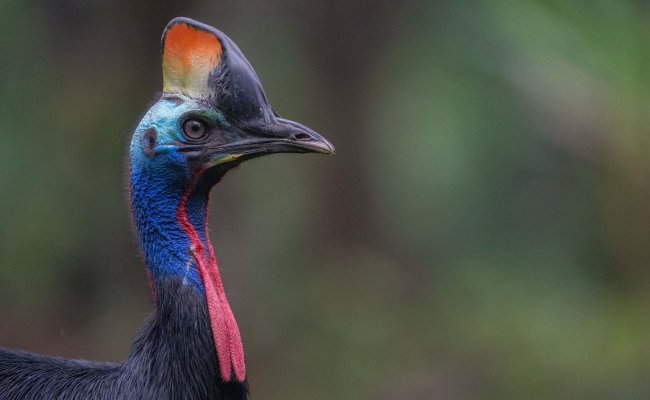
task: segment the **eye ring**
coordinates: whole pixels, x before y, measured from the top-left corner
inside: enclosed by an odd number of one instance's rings
[[[204,121],[194,118],[190,118],[183,122],[182,126],[182,130],[183,136],[187,139],[191,141],[197,141],[202,139],[206,136],[207,132],[207,127]]]

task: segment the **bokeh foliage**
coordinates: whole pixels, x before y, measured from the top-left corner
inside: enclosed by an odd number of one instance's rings
[[[305,123],[334,141],[336,157],[279,156],[252,162],[231,173],[213,192],[211,232],[225,284],[243,334],[254,396],[266,399],[551,399],[637,399],[650,397],[650,131],[650,5],[642,1],[432,1],[236,2],[98,2],[74,0],[0,1],[0,188],[0,344],[63,356],[120,360],[150,307],[144,269],[132,236],[126,192],[126,151],[130,130],[160,88],[159,39],[163,27],[173,16],[186,15],[219,27],[238,43],[257,70],[274,105],[282,114]]]

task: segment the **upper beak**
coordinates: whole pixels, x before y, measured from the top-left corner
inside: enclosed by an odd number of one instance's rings
[[[240,137],[229,144],[219,146],[220,151],[225,149],[232,159],[237,159],[243,156],[254,157],[277,153],[305,153],[312,152],[324,154],[334,154],[335,150],[333,145],[319,134],[307,127],[294,121],[276,117],[272,122],[248,127],[240,133]]]
[[[330,142],[318,133],[303,125],[287,119],[279,118],[275,126],[279,142],[286,145],[310,152],[314,152],[324,154],[335,154],[335,148]]]

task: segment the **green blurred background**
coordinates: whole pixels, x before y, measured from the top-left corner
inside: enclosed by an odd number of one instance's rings
[[[236,41],[256,69],[275,108],[283,115],[302,122],[327,136],[337,146],[337,156],[276,156],[250,162],[233,172],[213,191],[211,234],[228,293],[243,334],[253,397],[262,399],[650,399],[650,3],[643,1],[400,1],[374,0],[319,2],[300,1],[127,1],[1,0],[0,9],[0,345],[67,357],[119,360],[125,356],[131,339],[151,308],[144,268],[133,237],[126,193],[126,151],[131,130],[161,87],[159,39],[168,20],[182,14],[218,27]]]

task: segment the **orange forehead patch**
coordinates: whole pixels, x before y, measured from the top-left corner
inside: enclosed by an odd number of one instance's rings
[[[193,97],[204,97],[210,94],[208,83],[209,73],[216,69],[221,59],[222,47],[217,37],[211,33],[183,23],[178,23],[167,29],[163,41],[163,91],[181,93]]]

